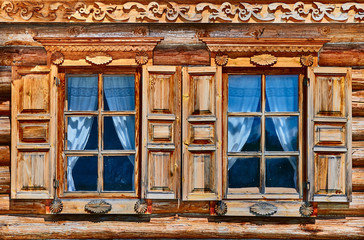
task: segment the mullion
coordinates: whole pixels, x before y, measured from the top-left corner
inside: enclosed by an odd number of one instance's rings
[[[98,115],[99,119],[98,124],[98,184],[97,188],[99,195],[103,190],[103,175],[102,177],[103,171],[103,161],[101,153],[102,149],[102,144],[103,138],[102,133],[103,119],[101,115],[102,111],[103,103],[103,78],[101,73],[99,74],[98,75]]]
[[[262,114],[261,119],[261,150],[262,154],[260,158],[260,193],[263,194],[265,193],[265,184],[266,178],[265,174],[266,170],[265,171],[266,166],[265,161],[265,104],[266,100],[265,95],[265,75],[261,75],[261,110]]]

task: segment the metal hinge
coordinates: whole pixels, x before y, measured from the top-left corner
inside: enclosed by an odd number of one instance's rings
[[[54,179],[53,184],[53,186],[56,190],[59,186],[59,180]]]
[[[304,80],[304,86],[308,87],[310,84],[310,79],[305,77]]]
[[[308,191],[310,190],[310,182],[305,182],[305,186]]]
[[[54,77],[55,83],[55,84],[57,87],[60,86],[60,79],[56,77]]]

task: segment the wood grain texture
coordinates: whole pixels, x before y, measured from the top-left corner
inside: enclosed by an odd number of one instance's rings
[[[0,66],[0,101],[6,101],[10,100],[11,90],[11,66]]]
[[[28,66],[43,65],[47,64],[47,57],[45,49],[42,47],[36,46],[38,47],[16,46],[1,46],[0,49],[0,64],[6,66]]]
[[[353,94],[355,91],[359,91],[364,90],[364,69],[353,69],[352,72],[352,86]]]
[[[352,173],[352,185],[353,191],[363,191],[364,189],[364,168],[358,167],[357,168],[353,168]]]
[[[10,193],[10,167],[8,166],[0,166],[0,194],[6,194]]]
[[[9,117],[0,117],[0,145],[9,145],[10,143],[10,121]]]
[[[354,117],[352,123],[352,137],[353,141],[363,141],[364,139],[364,118],[362,118]]]
[[[362,148],[353,148],[352,161],[352,163],[353,167],[357,167],[364,166],[364,149]]]
[[[350,67],[355,66],[364,66],[364,44],[356,43],[342,43],[344,44],[327,45],[321,50],[319,60],[319,65],[322,66]],[[337,57],[339,53],[340,57]]]

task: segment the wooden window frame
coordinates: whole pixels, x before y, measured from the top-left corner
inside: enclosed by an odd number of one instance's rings
[[[248,200],[268,199],[285,200],[303,200],[303,187],[304,171],[306,163],[304,160],[307,147],[305,145],[305,140],[304,138],[306,130],[304,118],[306,115],[306,110],[304,107],[304,79],[306,75],[305,69],[301,68],[269,68],[263,67],[255,68],[233,67],[225,67],[223,70],[223,125],[223,185],[224,199],[229,200],[237,200],[241,199]],[[298,100],[298,112],[290,113],[265,113],[265,75],[288,75],[290,74],[297,74],[299,77],[298,89],[299,93]],[[261,112],[253,113],[228,113],[228,79],[229,75],[261,75]],[[261,119],[261,150],[256,154],[250,153],[228,153],[227,149],[228,141],[228,130],[227,125],[229,116],[259,116]],[[265,116],[298,116],[298,150],[289,154],[278,154],[273,152],[266,154],[268,153],[264,150],[265,142]],[[249,191],[245,193],[240,192],[229,193],[228,184],[228,156],[245,157],[251,156],[260,157],[260,185],[258,188],[258,192]],[[277,188],[273,191],[265,192],[265,156],[298,156],[297,173],[297,192],[295,193],[284,188]]]
[[[64,67],[60,67],[58,76],[60,81],[60,89],[58,92],[58,109],[57,115],[58,119],[57,134],[58,141],[57,152],[57,178],[59,181],[58,195],[63,198],[139,198],[140,194],[140,152],[139,148],[141,119],[140,117],[141,101],[140,103],[141,85],[140,69],[136,67]],[[135,78],[135,111],[103,111],[104,105],[103,96],[102,75],[121,75],[134,74]],[[98,111],[79,112],[75,111],[70,112],[66,111],[67,89],[67,74],[78,76],[97,75],[98,79]],[[66,157],[71,155],[94,156],[98,156],[98,175],[97,192],[85,191],[80,191],[70,192],[66,191],[66,174],[67,164]],[[135,155],[134,170],[134,191],[108,191],[102,192],[101,190],[103,183],[102,173],[103,167],[103,163],[102,156],[122,156],[125,155]],[[106,116],[124,116],[122,115],[135,116],[135,150],[102,150],[103,146],[103,118]],[[66,145],[66,133],[67,129],[66,120],[67,116],[89,116],[94,115],[98,120],[98,150],[83,150],[77,151],[65,149]]]

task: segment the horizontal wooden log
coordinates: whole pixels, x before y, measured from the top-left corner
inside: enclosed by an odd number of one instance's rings
[[[352,140],[355,141],[360,141],[364,140],[364,118],[354,117],[353,116],[352,123]]]
[[[10,135],[10,121],[9,117],[0,117],[0,145],[9,145],[10,143],[11,138]]]
[[[294,239],[357,239],[362,238],[364,232],[362,227],[364,223],[364,218],[334,219],[318,219],[314,223],[309,221],[304,224],[292,224],[288,219],[286,223],[274,224],[267,222],[263,222],[259,224],[251,222],[223,222],[210,222],[205,218],[170,217],[164,218],[152,218],[149,222],[113,221],[102,221],[100,216],[100,221],[71,221],[71,220],[59,222],[55,220],[57,216],[53,216],[53,222],[39,217],[11,215],[0,215],[0,239],[28,239],[51,238],[62,238],[71,239],[94,238],[104,239],[117,238],[220,238],[255,238]]]
[[[364,90],[364,69],[352,69],[352,89],[355,93],[355,91],[359,91]]]
[[[10,170],[9,166],[0,166],[0,194],[5,194],[10,193]]]
[[[362,148],[353,148],[352,161],[352,163],[353,167],[357,167],[364,166],[364,149]]]
[[[0,116],[10,116],[10,101],[0,101]]]
[[[43,47],[25,46],[3,46],[1,47],[0,48],[0,65],[9,66],[25,66],[46,65],[47,63],[47,55],[45,50]]]
[[[10,166],[10,147],[8,146],[0,146],[0,166]]]
[[[352,202],[343,204],[322,203],[318,204],[318,216],[359,216],[364,217],[364,193],[360,192],[353,192],[352,195]]]
[[[0,101],[5,101],[10,100],[11,92],[11,67],[9,66],[0,66]]]
[[[319,65],[322,66],[350,67],[355,66],[364,66],[364,44],[358,43],[350,43],[344,44],[338,43],[340,44],[326,44],[320,52],[319,59]]]
[[[353,168],[352,171],[352,190],[355,191],[364,191],[364,168]]]

